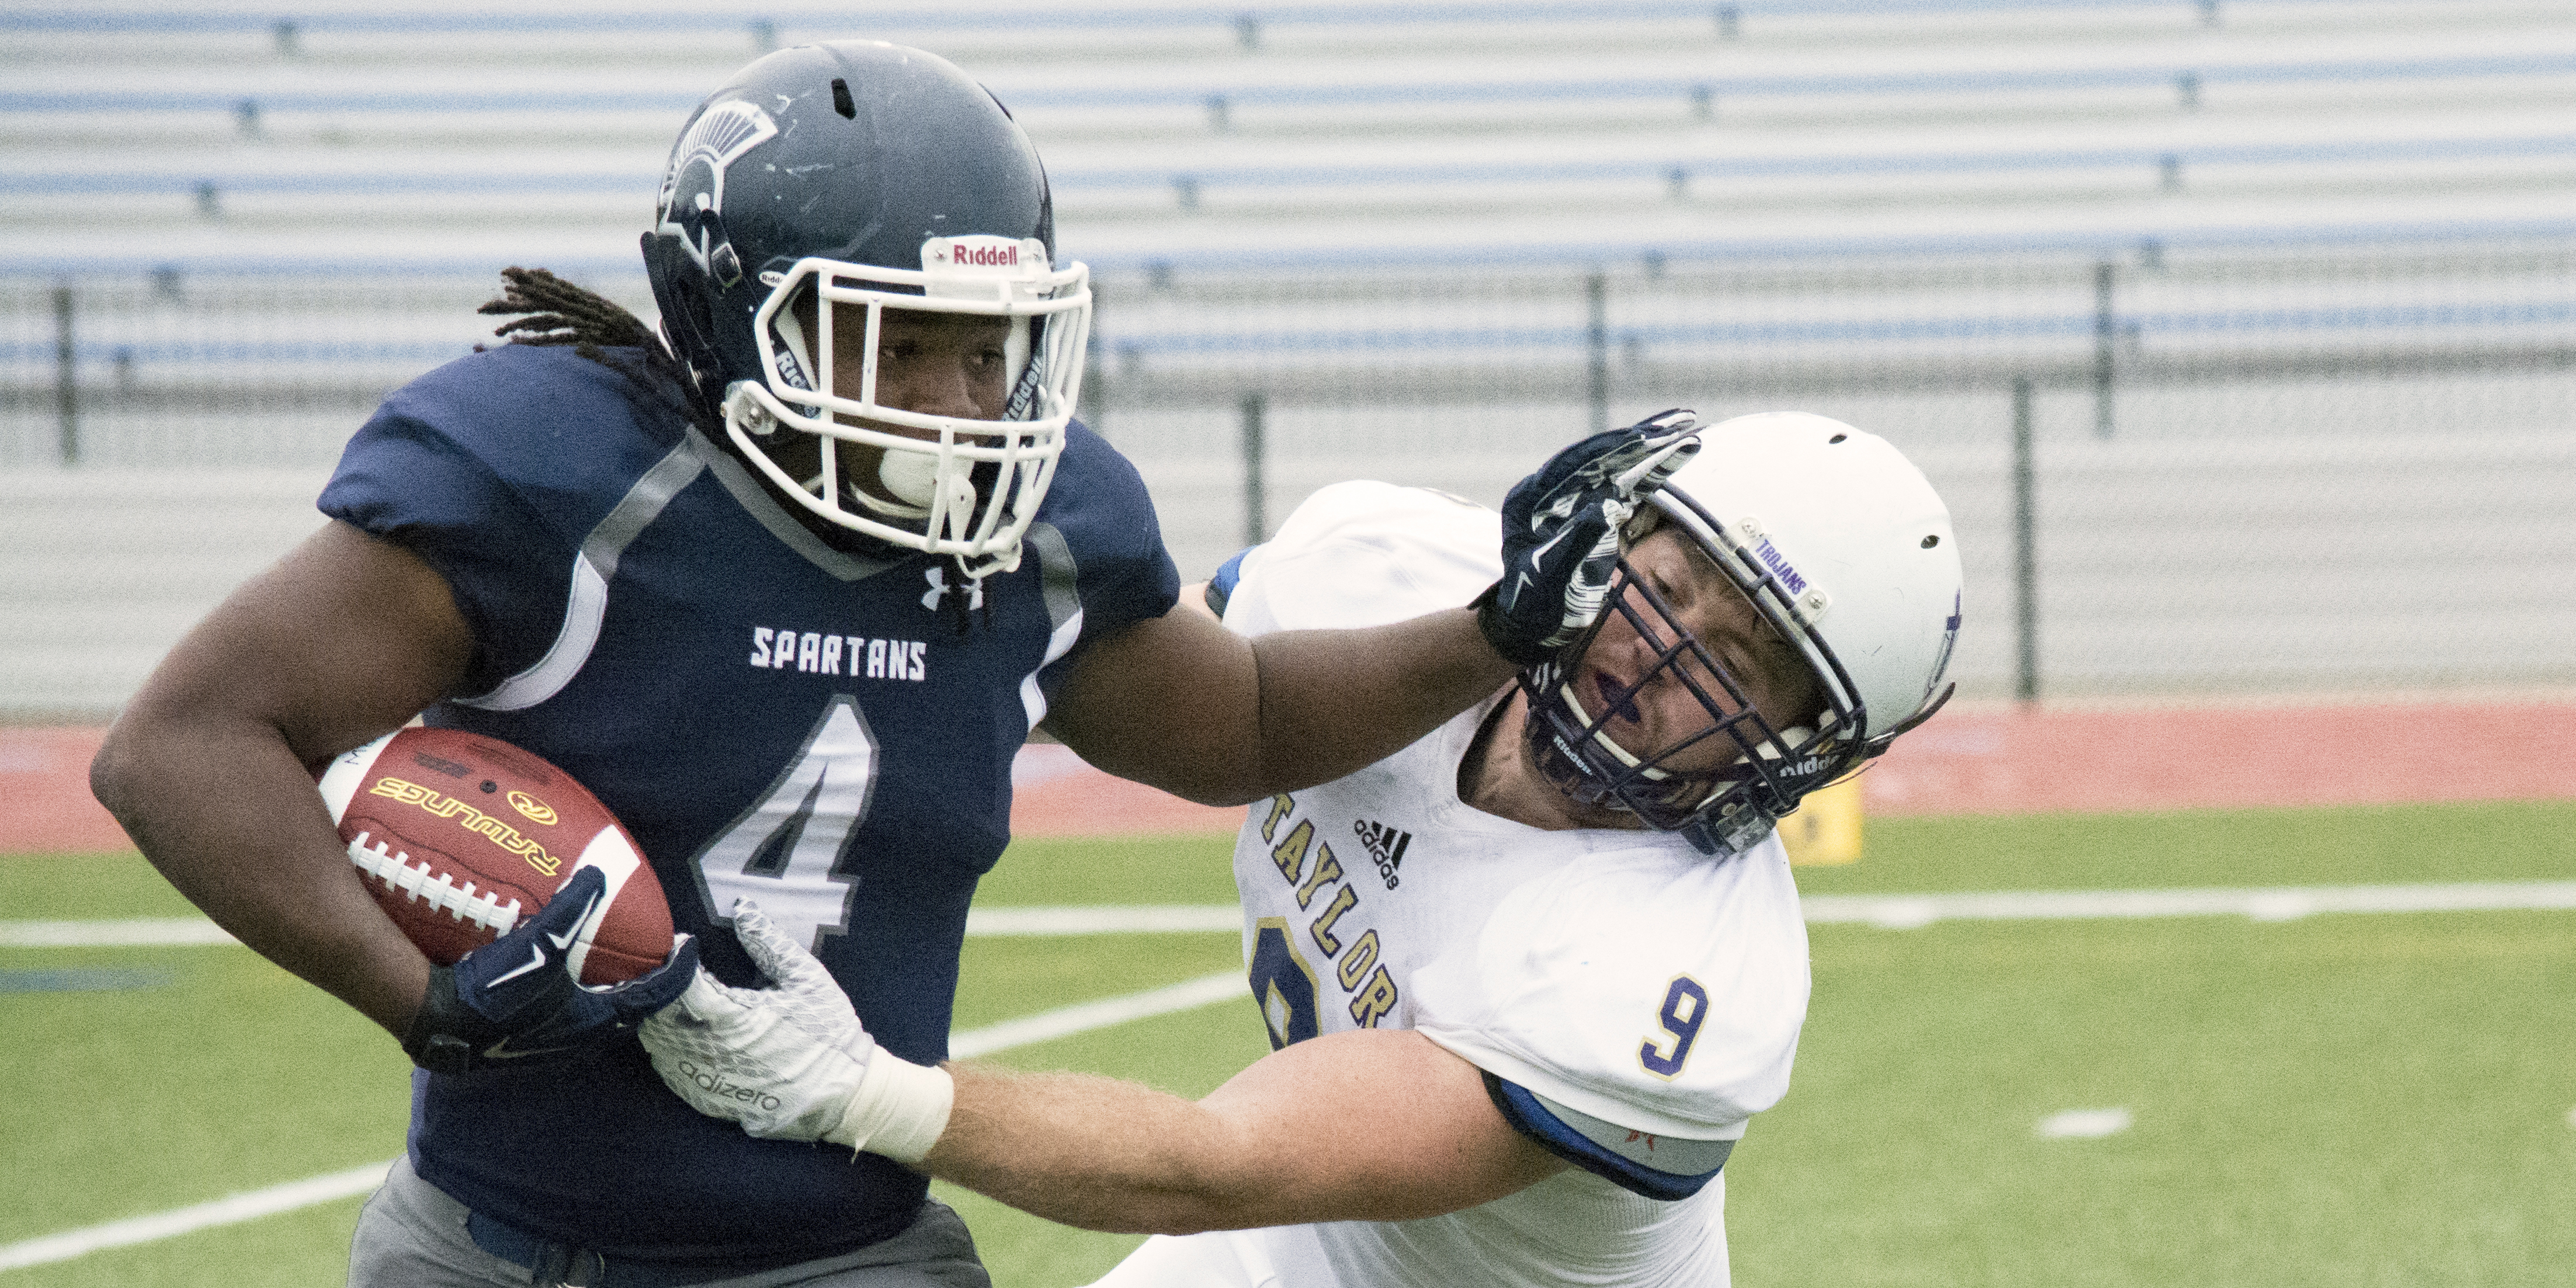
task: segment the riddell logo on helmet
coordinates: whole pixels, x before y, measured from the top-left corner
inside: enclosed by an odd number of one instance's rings
[[[1019,270],[1032,263],[1033,257],[1029,249],[1020,241],[1005,237],[989,235],[971,235],[942,239],[930,239],[923,246],[923,260],[925,269],[953,271],[964,269],[1001,270]]]

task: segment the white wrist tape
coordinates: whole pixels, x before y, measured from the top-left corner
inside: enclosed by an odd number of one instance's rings
[[[917,1164],[943,1134],[954,1106],[954,1079],[944,1068],[915,1065],[897,1058],[880,1048],[867,1061],[859,1085],[846,1102],[839,1124],[823,1136],[825,1140],[908,1164]]]

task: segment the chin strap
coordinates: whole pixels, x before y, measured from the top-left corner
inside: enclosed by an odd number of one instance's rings
[[[1016,559],[1007,567],[979,572],[970,571],[964,556],[953,556],[950,561],[960,579],[952,586],[943,579],[934,580],[930,598],[944,602],[950,613],[958,641],[969,638],[979,615],[986,630],[992,627],[992,608],[984,587],[984,577],[995,571],[1007,572],[1016,567]]]
[[[1002,420],[1026,420],[1037,403],[1040,391],[1045,382],[1045,360],[1041,354],[1034,352],[1020,373],[1007,400]],[[1032,319],[1030,345],[1033,351],[1042,349],[1045,318]]]
[[[749,381],[736,381],[728,388],[722,400],[722,410],[729,426],[737,426],[752,436],[766,438],[777,430],[777,421],[752,392],[753,383]]]
[[[786,490],[800,491],[839,514],[873,522],[927,526],[932,507],[875,496],[853,482],[844,482],[836,494],[827,488],[835,466],[797,482],[764,449],[736,439],[738,451],[760,458],[751,463],[768,473],[771,481]],[[945,484],[950,489],[946,504],[939,507],[946,541],[964,544],[974,534],[983,493],[974,478],[962,473],[939,474],[935,465],[925,477],[906,473],[925,492]],[[720,405],[725,437],[771,439],[784,427],[777,413],[766,401],[766,390],[749,380],[734,382]],[[1005,555],[988,554],[975,563],[966,555],[952,555],[961,578],[971,584],[997,573],[1013,573],[1020,567],[1024,546],[1015,540]],[[997,492],[989,506],[998,507],[1013,503],[1011,497],[1000,494],[1000,481],[987,478],[986,487]],[[837,460],[833,438],[818,436],[827,467]],[[922,545],[866,533],[896,548],[923,549]],[[885,464],[898,458],[891,450],[880,458],[879,478],[886,478]],[[907,461],[925,453],[902,452]],[[898,480],[887,479],[890,490],[898,486]],[[845,521],[840,526],[866,532]]]
[[[1864,753],[1864,759],[1873,758],[1884,753],[1897,737],[1925,723],[1942,708],[1955,692],[1956,686],[1954,681],[1918,711],[1884,734],[1870,740]]]
[[[929,513],[926,508],[880,499],[868,493],[854,481],[843,483],[842,492],[844,498],[881,517],[893,520],[917,522],[926,518]],[[808,488],[820,488],[822,476],[818,474]]]

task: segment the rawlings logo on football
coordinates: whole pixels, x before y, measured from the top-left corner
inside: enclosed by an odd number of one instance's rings
[[[485,814],[470,805],[430,789],[396,778],[384,777],[368,787],[369,794],[413,805],[441,819],[456,819],[464,830],[483,835],[505,850],[518,855],[544,876],[556,876],[563,861],[547,852],[544,847],[505,822]]]
[[[519,790],[508,792],[506,799],[517,812],[539,826],[554,826],[558,821],[558,815],[551,807]]]

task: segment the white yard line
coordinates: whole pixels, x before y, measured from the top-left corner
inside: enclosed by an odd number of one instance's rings
[[[0,1271],[67,1260],[102,1250],[158,1240],[365,1194],[381,1183],[392,1160],[388,1160],[178,1209],[91,1226],[0,1247]],[[952,1035],[951,1050],[956,1057],[966,1058],[1250,995],[1240,972],[1226,972],[1140,993],[1071,1006]]]
[[[1888,929],[1910,929],[1950,920],[2038,920],[2232,915],[2277,922],[2316,914],[2576,910],[2576,882],[2502,882],[2426,885],[2017,892],[1813,897],[1803,900],[1807,921],[1818,924],[1865,924]],[[177,1209],[0,1246],[0,1271],[70,1259],[96,1251],[171,1237],[367,1193],[382,1181],[389,1160]],[[951,1050],[958,1058],[977,1056],[1241,997],[1245,988],[1239,973],[1227,972],[1136,994],[1067,1007],[952,1035]],[[990,908],[970,912],[968,934],[977,936],[1236,931],[1241,913],[1235,907],[1171,905],[1073,908]],[[233,944],[232,939],[201,918],[0,922],[0,948],[163,946]]]
[[[237,945],[237,941],[205,918],[156,918],[148,919],[104,920],[0,921],[0,948],[84,948],[107,947]]]
[[[969,936],[1047,936],[1125,933],[1240,932],[1242,914],[1234,905],[1133,905],[1129,906],[1022,907],[979,908],[970,911],[966,931]],[[237,946],[238,942],[207,919],[186,917],[120,920],[0,921],[0,948],[73,948],[201,946]]]
[[[970,1058],[1060,1037],[1238,998],[1249,1001],[1251,994],[1244,975],[1240,970],[1215,974],[1155,990],[1071,1006],[952,1035],[950,1050],[956,1058]]]
[[[2125,1106],[2105,1109],[2083,1109],[2062,1111],[2041,1120],[2035,1128],[2036,1135],[2043,1139],[2096,1139],[2126,1132],[2133,1124],[2133,1114]]]
[[[366,1193],[382,1183],[392,1160],[388,1160],[182,1208],[77,1229],[0,1247],[0,1271],[63,1261],[107,1249],[158,1240],[213,1227],[234,1224]]]
[[[1802,900],[1807,920],[1814,924],[1863,923],[1889,929],[1908,929],[1948,920],[2038,920],[2240,915],[2260,921],[2290,920],[2316,914],[2576,910],[2576,881],[2394,885],[1812,896]],[[1117,906],[979,908],[970,912],[966,933],[977,937],[1240,931],[1240,911],[1232,905],[1133,905]],[[104,921],[0,921],[0,948],[44,948],[227,945],[237,942],[200,917]]]
[[[1170,932],[1241,932],[1242,914],[1236,905],[1135,905],[1131,906],[1044,907],[999,907],[970,909],[966,930],[968,936],[1027,936]]]
[[[1887,929],[1911,929],[1946,920],[2041,920],[2238,915],[2261,921],[2286,921],[2322,913],[2394,913],[2576,910],[2576,881],[2357,886],[1963,893],[1954,894],[1814,896],[1801,901],[1810,924],[1863,923]]]

